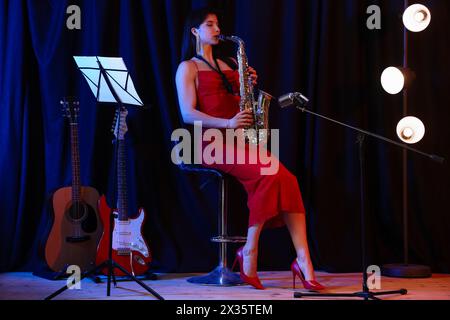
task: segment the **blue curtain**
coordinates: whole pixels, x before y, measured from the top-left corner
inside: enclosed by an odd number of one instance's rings
[[[401,15],[404,1],[326,0],[247,0],[243,1],[107,0],[68,1],[64,0],[1,0],[0,6],[0,271],[33,270],[42,263],[42,248],[52,223],[51,196],[57,189],[71,184],[69,131],[60,111],[59,101],[65,96],[76,96],[80,102],[81,184],[94,187],[111,198],[113,146],[110,130],[114,114],[114,106],[96,102],[73,60],[73,55],[122,56],[146,108],[129,107],[127,143],[129,199],[132,214],[143,206],[148,214],[144,232],[153,253],[152,270],[175,272],[208,271],[216,265],[218,249],[208,238],[216,233],[217,181],[207,176],[188,175],[171,163],[171,132],[182,126],[173,78],[180,60],[181,36],[185,18],[189,10],[210,4],[224,11],[223,33],[240,35],[245,40],[250,63],[259,73],[259,87],[276,96],[293,91],[300,91],[311,99],[310,110],[394,139],[396,125],[402,117],[401,96],[389,96],[382,91],[378,78],[385,67],[402,63],[403,52]],[[308,233],[315,268],[329,271],[360,271],[359,165],[355,133],[293,109],[281,110],[274,103],[271,108],[271,127],[280,128],[282,161],[298,178],[307,211]],[[448,26],[450,7],[448,1],[422,1],[432,12],[432,23],[425,32],[410,35],[410,64],[417,77],[409,93],[409,113],[422,119],[427,127],[427,135],[416,147],[449,158],[449,88],[450,55]],[[408,173],[410,262],[428,264],[437,272],[450,272],[449,231],[450,172],[448,164],[438,165],[421,156],[409,152]],[[402,150],[370,138],[367,142],[367,225],[368,263],[379,264],[403,261],[402,183]],[[295,255],[287,229],[266,230],[261,238],[260,269],[286,270]],[[247,216],[245,193],[238,183],[233,182],[230,203],[231,233],[246,232]],[[68,30],[66,7],[74,4],[81,8],[81,30]],[[366,7],[380,5],[382,30],[368,30]]]

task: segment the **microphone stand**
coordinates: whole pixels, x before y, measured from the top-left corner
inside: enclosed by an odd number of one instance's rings
[[[366,237],[365,190],[364,180],[365,182],[364,167],[365,160],[364,153],[364,143],[367,137],[372,137],[397,146],[407,150],[413,151],[441,164],[445,161],[445,159],[436,155],[428,154],[416,149],[362,129],[338,121],[306,109],[307,99],[299,93],[295,93],[290,97],[296,100],[293,101],[297,109],[350,129],[358,133],[357,140],[359,148],[360,180],[360,206],[361,228],[362,269],[362,292],[348,293],[310,293],[294,292],[294,298],[311,297],[355,297],[362,298],[365,300],[381,300],[376,296],[398,294],[404,295],[407,294],[407,289],[402,289],[390,291],[375,292],[371,292],[368,287],[367,282],[368,278],[367,274],[366,251]]]

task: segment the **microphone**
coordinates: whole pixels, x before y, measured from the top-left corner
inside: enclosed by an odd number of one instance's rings
[[[278,98],[278,101],[281,108],[283,108],[298,104],[298,105],[302,106],[306,106],[308,104],[309,100],[309,99],[302,94],[298,92],[293,92],[295,93],[289,93],[285,94]]]

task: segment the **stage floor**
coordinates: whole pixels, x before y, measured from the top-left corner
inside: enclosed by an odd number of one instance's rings
[[[202,286],[189,283],[185,279],[198,274],[158,274],[158,280],[144,282],[161,295],[167,300],[293,300],[292,277],[290,272],[286,271],[276,272],[259,272],[260,278],[267,290],[256,290],[249,286],[229,287]],[[383,296],[383,300],[450,300],[450,275],[434,274],[432,278],[426,279],[401,279],[382,277],[381,282],[381,290],[395,290],[403,288],[408,289],[408,294],[403,296],[399,295]],[[0,277],[0,300],[41,300],[65,284],[65,280],[51,281],[34,276],[30,273],[2,273]],[[127,281],[118,283],[118,287],[112,289],[110,299],[106,295],[106,283],[97,284],[87,278],[81,282],[81,290],[67,290],[55,299],[100,300],[108,299],[123,300],[130,300],[155,299],[152,295],[148,294],[136,283]],[[332,293],[337,292],[351,292],[361,291],[361,275],[356,273],[336,274],[317,272],[317,277],[320,282],[327,287],[326,292]],[[297,287],[297,291],[308,292],[302,288]]]

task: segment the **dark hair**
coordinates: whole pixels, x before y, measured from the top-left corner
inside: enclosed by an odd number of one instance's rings
[[[191,29],[194,28],[199,28],[200,26],[206,19],[210,14],[216,15],[219,21],[221,20],[221,14],[219,10],[209,7],[205,7],[191,12],[188,17],[186,21],[183,33],[182,52],[182,61],[190,60],[192,58],[196,56],[196,37],[192,34]],[[229,57],[228,51],[225,47],[223,43],[219,43],[213,47],[213,56],[222,60],[233,69],[237,67],[233,61]]]

